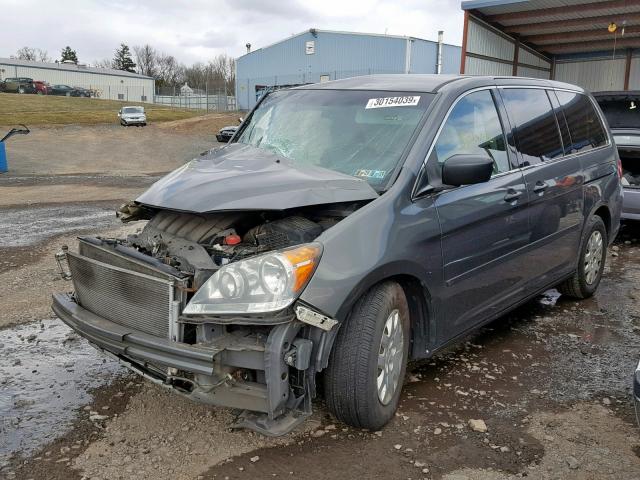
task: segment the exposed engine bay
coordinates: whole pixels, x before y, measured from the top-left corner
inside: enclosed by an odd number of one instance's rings
[[[107,354],[114,355],[126,366],[149,379],[198,401],[245,410],[235,426],[250,428],[268,435],[281,435],[291,430],[311,413],[311,400],[316,394],[315,375],[327,365],[317,359],[327,358],[335,331],[335,321],[305,306],[294,303],[269,313],[185,315],[196,294],[210,290],[209,280],[216,274],[252,258],[310,243],[367,202],[357,201],[303,207],[288,210],[199,213],[187,213],[155,208],[133,203],[122,206],[117,215],[124,221],[149,220],[141,231],[124,239],[80,238],[79,253],[62,252],[70,271],[65,277],[74,280],[74,294],[54,297],[54,311],[69,324]]]
[[[119,211],[119,215],[124,222],[149,218],[149,222],[139,234],[132,235],[120,242],[177,269],[193,278],[190,287],[197,289],[219,268],[230,263],[258,254],[313,241],[323,232],[362,206],[364,202],[352,202],[343,204],[322,205],[286,211],[264,212],[220,212],[208,214],[198,214],[149,209],[133,204],[124,205]]]

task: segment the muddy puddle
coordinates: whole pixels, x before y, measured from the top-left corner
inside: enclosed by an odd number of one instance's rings
[[[117,362],[103,356],[85,341],[76,335],[57,318],[23,325],[0,331],[0,350],[2,357],[0,364],[0,469],[15,452],[25,456],[65,433],[77,416],[77,409],[91,401],[90,390],[113,381],[114,374],[124,373],[124,369]]]
[[[109,227],[118,225],[119,223],[112,208],[89,206],[61,205],[61,206],[26,208],[15,208],[3,209],[0,218],[0,247],[21,247],[38,244],[48,238],[74,231]]]

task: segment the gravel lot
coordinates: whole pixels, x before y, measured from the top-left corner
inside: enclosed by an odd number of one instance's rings
[[[293,478],[499,480],[524,477],[536,479],[640,479],[640,431],[636,425],[630,393],[631,375],[640,355],[640,225],[626,225],[609,253],[607,270],[597,296],[584,302],[569,301],[552,291],[486,327],[465,342],[427,362],[411,367],[397,417],[381,432],[363,432],[337,423],[317,400],[314,415],[300,430],[280,439],[269,439],[249,432],[229,430],[235,411],[196,405],[125,372],[116,362],[102,357],[51,315],[49,308],[50,292],[70,290],[70,284],[58,279],[52,253],[83,231],[115,236],[139,229],[139,224],[120,225],[111,213],[120,202],[136,196],[163,172],[178,165],[213,144],[203,125],[179,124],[167,128],[125,129],[104,126],[42,129],[10,146],[11,175],[0,176],[0,300],[0,350],[4,354],[0,369],[0,479],[232,479]],[[44,141],[50,148],[37,148]]]

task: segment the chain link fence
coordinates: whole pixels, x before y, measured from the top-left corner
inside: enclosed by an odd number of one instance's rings
[[[55,85],[37,81],[34,88],[30,82],[28,87],[24,87],[19,91],[17,86],[15,92],[9,90],[4,93],[14,93],[18,95],[44,95],[55,97],[91,98],[126,102],[130,104],[156,104],[174,108],[199,110],[213,112],[223,112],[236,110],[236,98],[224,89],[205,89],[186,87],[174,87],[154,88],[151,83],[149,86],[121,85],[98,85],[94,84],[76,85]]]
[[[181,87],[157,87],[154,99],[154,103],[179,108],[196,109],[208,111],[231,111],[236,110],[236,100],[234,95],[229,95],[226,89],[215,89],[192,87],[185,85]]]

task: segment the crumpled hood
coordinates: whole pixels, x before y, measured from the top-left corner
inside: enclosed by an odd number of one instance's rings
[[[378,194],[365,180],[318,167],[294,167],[284,158],[255,147],[236,143],[207,153],[172,172],[154,184],[135,201],[145,205],[167,209],[200,213],[224,210],[282,210],[291,208],[330,203],[369,200],[377,198]]]

